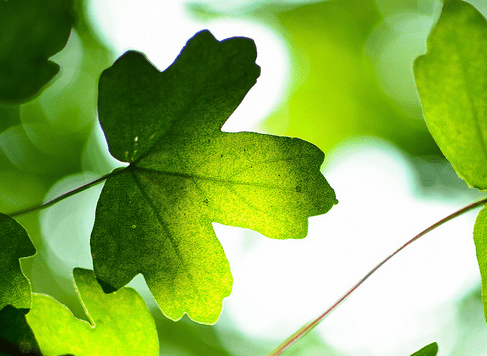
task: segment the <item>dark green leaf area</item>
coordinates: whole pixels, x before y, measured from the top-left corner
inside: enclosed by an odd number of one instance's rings
[[[7,355],[41,355],[39,348],[32,331],[28,325],[26,320],[24,311],[19,310],[9,305],[0,310],[0,356]]]
[[[31,289],[29,281],[22,272],[19,260],[20,258],[34,255],[36,250],[23,227],[13,219],[6,215],[0,213],[0,247],[0,272],[0,310],[7,305],[13,306],[19,309],[26,309],[30,308],[31,302]]]
[[[428,345],[411,355],[412,356],[436,356],[438,352],[438,344],[435,342],[432,343]]]
[[[33,96],[59,72],[59,66],[55,63],[48,58],[63,49],[67,42],[73,21],[71,13],[71,0],[17,0],[13,1],[0,1],[0,101],[11,102],[24,102]]]
[[[148,152],[161,138],[176,119],[180,127],[185,127],[195,134],[198,129],[194,126],[201,128],[208,126],[218,130],[239,104],[247,92],[254,84],[261,70],[255,63],[256,53],[254,41],[244,38],[234,38],[218,42],[209,31],[202,31],[192,38],[172,65],[161,73],[140,53],[132,51],[127,52],[116,61],[113,66],[102,73],[99,84],[99,101],[98,105],[100,121],[106,136],[111,154],[116,158],[125,162],[133,162]]]
[[[210,324],[215,323],[221,311],[222,300],[231,293],[232,279],[227,259],[212,227],[213,222],[252,229],[274,239],[303,238],[307,233],[308,217],[325,213],[336,203],[335,193],[319,170],[325,155],[315,146],[303,140],[245,132],[237,133],[223,133],[220,128],[255,81],[258,69],[253,62],[247,63],[248,59],[255,59],[255,48],[250,40],[238,38],[218,42],[205,30],[191,39],[176,61],[165,73],[178,73],[176,90],[168,92],[162,113],[171,112],[172,117],[163,115],[154,123],[147,118],[139,132],[135,121],[125,121],[120,117],[107,115],[104,120],[115,120],[106,127],[101,114],[100,118],[112,153],[126,154],[132,164],[107,180],[98,203],[91,240],[91,245],[95,274],[106,292],[119,289],[139,273],[143,274],[152,293],[165,315],[176,321],[186,313],[195,321]],[[101,100],[114,101],[110,96],[101,96],[104,84],[100,81],[100,110],[105,104]],[[208,68],[194,58],[205,58],[211,64]],[[208,80],[208,71],[217,78],[213,81]],[[159,80],[159,73],[155,73],[155,81]],[[245,66],[239,62],[246,57]],[[203,83],[210,85],[202,90]],[[151,128],[150,135],[143,133]],[[110,128],[117,127],[112,133]]]
[[[482,299],[485,317],[487,321],[487,210],[485,206],[479,213],[477,217],[475,222],[473,236],[476,250],[476,254],[480,272],[481,277],[482,291]]]
[[[425,119],[429,129],[438,145],[457,173],[461,177],[471,186],[481,189],[487,189],[487,68],[487,20],[471,5],[462,1],[447,1],[444,6],[441,15],[428,40],[428,53],[416,60],[414,69],[418,90],[421,98]]]
[[[77,268],[73,272],[77,290],[88,317],[89,322],[75,318],[68,308],[58,302],[50,296],[34,294],[31,311],[26,315],[26,319],[34,334],[41,350],[44,355],[65,355],[69,354],[78,356],[107,355],[155,356],[159,354],[159,345],[154,321],[144,301],[136,291],[130,288],[124,288],[112,294],[106,295],[96,280],[93,271]]]

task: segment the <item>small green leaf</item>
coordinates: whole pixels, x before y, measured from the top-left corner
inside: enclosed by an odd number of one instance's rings
[[[479,266],[481,278],[482,286],[482,299],[484,310],[484,314],[487,321],[487,210],[485,206],[479,213],[477,217],[475,222],[473,236],[476,249],[476,253],[477,259]]]
[[[432,343],[428,345],[411,355],[412,356],[436,356],[438,352],[438,344],[435,342]]]
[[[91,245],[95,274],[106,292],[119,289],[139,273],[143,274],[152,293],[165,315],[177,321],[185,312],[194,320],[209,324],[215,323],[221,312],[222,300],[231,293],[232,279],[228,262],[212,227],[213,222],[253,229],[271,238],[304,238],[307,233],[308,216],[326,213],[336,202],[334,192],[319,170],[325,156],[317,147],[302,140],[247,132],[223,133],[221,127],[255,82],[260,68],[255,64],[256,50],[252,41],[244,38],[234,38],[219,42],[207,31],[202,31],[190,40],[177,59],[166,71],[159,73],[140,53],[128,52],[117,60],[113,66],[101,75],[99,90],[99,107],[100,121],[108,141],[110,152],[118,159],[131,164],[106,181],[98,203],[91,240]]]
[[[441,15],[428,40],[428,53],[417,58],[414,68],[418,90],[421,98],[425,119],[431,133],[445,156],[449,160],[459,176],[471,186],[481,189],[487,189],[487,65],[487,21],[472,5],[461,1],[448,1],[444,5]]]
[[[47,60],[53,55],[63,49],[67,42],[73,21],[71,13],[71,0],[16,0],[14,1],[0,1],[0,101],[15,102],[25,101],[34,95],[58,73],[60,68],[56,63]]]
[[[36,250],[23,227],[13,219],[6,215],[0,213],[0,247],[0,278],[0,310],[7,305],[11,305],[18,309],[26,309],[30,308],[31,302],[31,287],[28,280],[21,270],[19,258],[31,256],[35,254]]]
[[[136,291],[130,288],[124,288],[110,295],[105,294],[97,282],[92,271],[76,268],[73,272],[76,285],[80,298],[90,322],[75,318],[69,310],[50,296],[34,294],[31,311],[26,316],[29,325],[34,333],[42,353],[47,356],[51,355],[70,354],[78,356],[107,355],[148,356],[152,355],[157,356],[159,351],[158,339],[154,321],[144,301]]]

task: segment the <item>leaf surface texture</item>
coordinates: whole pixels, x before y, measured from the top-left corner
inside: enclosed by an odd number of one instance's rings
[[[30,283],[22,271],[19,260],[21,258],[31,256],[35,254],[36,250],[25,230],[18,222],[6,215],[0,213],[0,245],[4,247],[0,249],[0,310],[3,309],[6,305],[10,305],[18,309],[26,309],[30,308],[31,300],[31,288]]]

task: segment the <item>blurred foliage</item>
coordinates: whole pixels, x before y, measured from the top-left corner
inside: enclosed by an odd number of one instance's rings
[[[374,59],[367,56],[366,45],[373,31],[386,21],[384,14],[412,13],[419,17],[422,13],[433,10],[414,0],[404,1],[342,0],[334,0],[301,5],[280,5],[275,2],[267,2],[255,7],[247,16],[269,24],[287,40],[292,58],[291,87],[288,95],[283,102],[261,125],[269,131],[284,135],[299,137],[314,143],[326,153],[333,147],[352,136],[369,135],[385,138],[412,155],[441,155],[422,118],[419,100],[415,97],[411,108],[404,110],[399,103],[385,93],[379,84]],[[214,9],[193,3],[190,7],[194,15],[207,20],[220,15]],[[412,78],[412,56],[405,69],[398,70],[408,78],[400,77],[404,84],[396,90],[402,90],[409,85],[414,85]],[[397,60],[389,58],[388,66],[394,71]],[[400,47],[395,50],[397,57],[406,55]],[[400,28],[392,28],[391,32],[399,32]]]
[[[67,0],[17,0],[0,2],[0,59],[0,101],[11,102],[23,102],[33,96],[59,72],[59,65],[47,59],[61,50],[65,45],[69,36],[73,20],[71,13],[71,2]]]
[[[325,344],[324,340],[316,333],[312,331],[304,336],[300,341],[294,344],[283,352],[282,355],[287,356],[306,356],[315,355],[338,356],[342,356],[342,354],[335,350],[331,347]]]
[[[387,139],[413,155],[438,154],[438,149],[420,118],[409,117],[397,111],[394,102],[386,96],[379,86],[373,69],[364,57],[364,47],[369,36],[382,19],[374,1],[370,0],[338,0],[312,4],[276,14],[284,35],[290,44],[293,61],[292,84],[289,99],[283,104],[266,120],[265,125],[273,127],[278,126],[277,122],[290,122],[284,134],[300,137],[314,143],[326,152],[343,140],[355,135],[372,135]]]

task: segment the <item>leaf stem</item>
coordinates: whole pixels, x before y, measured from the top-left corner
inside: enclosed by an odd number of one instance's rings
[[[11,217],[15,217],[29,213],[33,211],[42,210],[57,203],[58,202],[64,200],[64,199],[81,192],[94,186],[100,183],[109,178],[120,174],[125,171],[128,167],[126,167],[121,169],[117,169],[103,176],[83,185],[73,189],[49,201],[17,211],[7,214]]]
[[[361,285],[384,264],[406,247],[427,233],[447,222],[457,217],[482,205],[487,203],[487,197],[486,197],[463,208],[449,215],[430,226],[415,236],[400,247],[372,269],[361,279],[322,314],[315,319],[309,322],[299,329],[275,349],[266,356],[275,356],[279,355],[315,327],[340,305]]]

